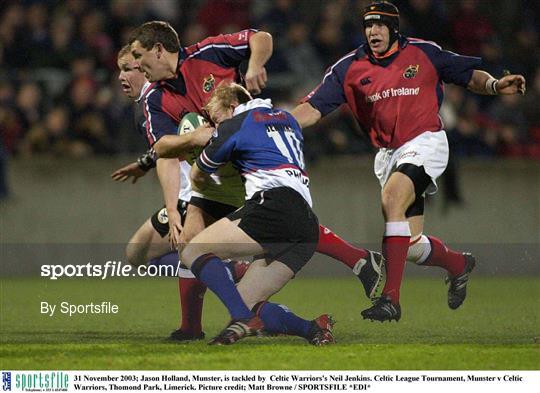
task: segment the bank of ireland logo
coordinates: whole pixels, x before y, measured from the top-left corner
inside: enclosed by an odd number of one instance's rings
[[[207,93],[209,93],[214,88],[215,82],[215,77],[212,75],[214,74],[211,74],[205,78],[203,84],[203,91]]]
[[[11,372],[2,372],[2,385],[3,391],[11,391]]]
[[[417,74],[419,70],[419,66],[418,64],[416,65],[409,65],[405,70],[403,74],[403,77],[406,79],[413,79]]]

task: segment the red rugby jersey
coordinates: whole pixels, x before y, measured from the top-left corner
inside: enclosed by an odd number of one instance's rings
[[[412,38],[400,37],[399,50],[387,58],[378,60],[371,55],[367,43],[345,56],[328,69],[322,81],[302,102],[308,102],[324,116],[337,108],[344,103],[348,104],[362,128],[369,136],[374,147],[397,148],[425,131],[438,131],[444,127],[438,113],[443,99],[443,82],[466,86],[470,81],[473,70],[481,65],[481,58],[462,56],[443,50],[435,43]]]
[[[143,106],[146,122],[146,131],[149,144],[153,145],[164,135],[177,133],[178,124],[185,114],[192,112],[200,112],[210,97],[213,90],[224,80],[239,81],[240,77],[238,70],[239,65],[250,57],[249,39],[257,30],[244,30],[236,33],[207,38],[199,43],[180,49],[178,65],[176,78],[157,82],[146,95],[143,101]]]

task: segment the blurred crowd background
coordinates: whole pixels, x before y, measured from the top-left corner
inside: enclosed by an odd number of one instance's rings
[[[167,20],[178,30],[183,47],[210,36],[253,27],[273,33],[275,53],[267,66],[270,84],[263,95],[273,98],[275,105],[290,109],[320,81],[325,69],[364,40],[360,16],[368,0],[115,0],[15,1],[3,0],[0,4],[0,162],[3,167],[7,157],[41,155],[82,157],[143,152],[146,142],[133,129],[132,103],[123,94],[117,79],[116,56],[131,30],[143,22],[156,19]],[[461,88],[448,85],[441,113],[455,156],[495,156],[540,158],[540,100],[539,1],[532,0],[394,0],[401,12],[401,30],[403,34],[435,41],[445,48],[461,54],[481,56],[484,60],[484,69],[499,78],[506,69],[526,76],[528,88],[526,96],[490,97],[473,95]],[[306,133],[306,155],[312,162],[322,156],[344,154],[363,154],[373,151],[347,109],[343,109]]]

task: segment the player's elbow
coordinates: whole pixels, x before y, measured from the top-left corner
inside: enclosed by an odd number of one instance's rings
[[[273,38],[271,34],[265,31],[259,31],[253,35],[250,40],[250,45],[253,51],[255,45],[256,49],[257,48],[266,52],[272,53],[273,47]]]
[[[152,146],[152,147],[156,153],[159,158],[169,158],[168,155],[169,152],[167,148],[166,147],[166,143],[163,143],[163,138],[162,138]]]
[[[259,30],[261,31],[259,31],[253,35],[252,39],[254,38],[258,40],[267,44],[272,44],[273,42],[273,38],[271,34],[265,31]]]
[[[159,158],[177,158],[178,156],[174,144],[174,140],[170,138],[173,137],[168,135],[163,137],[159,140],[152,146],[154,150]]]

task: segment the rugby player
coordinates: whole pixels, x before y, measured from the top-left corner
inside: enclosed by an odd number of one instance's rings
[[[401,316],[400,288],[406,260],[425,266],[439,266],[447,270],[448,294],[448,307],[456,310],[465,300],[469,275],[475,266],[475,258],[469,253],[462,253],[451,250],[438,237],[423,235],[424,217],[424,193],[433,194],[437,189],[436,180],[444,171],[448,162],[448,141],[438,112],[443,98],[443,82],[457,84],[479,94],[490,95],[525,94],[525,78],[520,75],[509,75],[498,79],[479,69],[481,62],[480,58],[462,56],[444,50],[435,43],[399,35],[399,11],[392,3],[381,1],[368,5],[363,12],[363,25],[367,43],[343,57],[328,69],[321,83],[292,112],[302,127],[311,126],[344,103],[348,104],[362,128],[369,134],[372,144],[380,150],[375,159],[375,173],[382,187],[382,208],[385,224],[382,248],[386,263],[387,278],[381,297],[375,300],[372,307],[362,312],[363,318],[374,320],[399,320]]]
[[[298,317],[284,306],[267,302],[268,298],[281,289],[309,260],[316,250],[319,234],[318,219],[312,210],[309,183],[303,160],[303,138],[299,125],[289,113],[272,108],[271,100],[253,99],[245,88],[235,83],[223,83],[215,91],[205,109],[218,127],[210,143],[197,158],[191,173],[192,182],[201,189],[212,182],[211,175],[230,160],[245,179],[246,202],[244,206],[213,224],[194,237],[181,252],[181,259],[222,301],[231,315],[231,323],[209,344],[228,345],[248,336],[261,335],[264,329],[269,332],[299,335],[315,345],[334,343],[332,332],[333,320],[325,314],[311,321]],[[222,259],[247,255],[259,256],[251,265],[236,288]]]
[[[243,62],[248,61],[245,82],[249,89],[258,94],[265,86],[267,79],[264,65],[272,54],[272,37],[268,33],[246,30],[237,33],[208,38],[197,44],[182,48],[176,31],[166,22],[154,21],[139,26],[130,37],[131,53],[135,57],[137,65],[153,86],[143,101],[147,135],[150,146],[157,151],[169,145],[172,137],[177,143],[175,157],[185,158],[186,151],[185,135],[176,136],[178,124],[188,112],[202,112],[202,106],[206,103],[217,84],[224,80],[240,80],[238,68]],[[235,210],[243,204],[243,186],[237,177],[221,176],[219,182],[227,192],[221,192],[213,188],[205,191],[204,195],[193,190],[183,226],[169,222],[171,238],[174,248],[188,241],[206,226]],[[177,340],[199,339],[204,337],[201,324],[203,301],[206,286],[194,277],[188,269],[181,269],[182,276],[179,283],[182,307],[182,320],[180,328],[171,334],[171,338]],[[245,265],[235,263],[233,272],[238,278],[245,270]],[[203,132],[207,137],[206,142],[210,137],[211,127],[201,127],[191,134]],[[168,179],[175,180],[175,175],[170,171]],[[191,276],[187,286],[182,284]]]
[[[167,210],[164,206],[148,219],[136,232],[130,240],[126,249],[127,260],[135,266],[146,264],[149,260],[163,255],[170,251],[169,243],[164,237],[169,231]],[[123,92],[137,103],[141,101],[151,89],[152,85],[147,81],[142,72],[138,69],[130,50],[130,46],[126,45],[118,53],[117,62],[120,72],[118,78],[122,86]],[[124,181],[132,177],[134,184],[139,177],[143,176],[152,168],[156,166],[156,157],[151,149],[138,158],[136,162],[128,165],[115,171],[111,176],[115,181]],[[184,183],[184,188],[177,198],[177,207],[181,216],[185,216],[186,205],[190,198],[189,175]],[[145,118],[142,112],[142,106],[138,104],[135,108],[135,124],[138,132],[145,136]]]
[[[171,248],[165,237],[170,232],[167,205],[157,211],[137,230],[128,243],[126,250],[127,260],[134,265],[142,265],[155,258],[166,259],[172,259],[175,266],[178,262],[178,256],[176,251],[171,254]],[[204,337],[201,324],[202,312],[202,295],[206,289],[187,269],[180,269],[179,288],[182,318],[180,327],[171,333],[170,338],[181,341],[183,340],[200,339]],[[144,75],[139,69],[131,53],[131,45],[126,45],[119,51],[117,63],[120,70],[119,79],[125,94],[139,104],[145,100],[151,92],[154,85],[147,81]],[[140,156],[137,161],[115,171],[111,176],[115,181],[124,181],[132,177],[134,183],[149,170],[156,166],[157,157],[151,147],[147,152]],[[191,166],[185,162],[180,162],[181,187],[178,193],[176,208],[181,218],[182,225],[186,217],[188,204],[191,198],[191,188],[189,176]],[[142,105],[137,105],[135,112],[135,122],[138,131],[146,136],[146,119],[142,109]],[[229,266],[238,279],[246,267],[233,261]],[[210,134],[203,134],[201,138],[193,140],[191,144],[205,146]],[[186,136],[181,136],[180,141],[181,145],[185,146]],[[155,115],[158,110],[148,112]],[[171,160],[177,167],[176,160]]]

